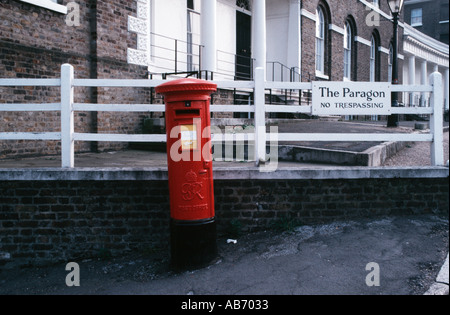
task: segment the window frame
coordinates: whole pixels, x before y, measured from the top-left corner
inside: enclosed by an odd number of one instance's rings
[[[186,71],[196,71],[195,67],[195,63],[194,59],[197,57],[200,58],[200,52],[196,55],[194,51],[194,46],[199,46],[195,42],[194,36],[199,34],[195,32],[196,21],[196,17],[200,18],[201,14],[196,7],[196,0],[187,1],[186,32]]]
[[[325,42],[326,38],[325,33],[326,32],[325,25],[325,16],[322,8],[319,5],[316,10],[316,20],[315,43],[315,69],[319,74],[324,75],[325,69]]]
[[[57,0],[19,0],[19,1],[40,7],[53,11],[63,14],[67,14],[68,12],[67,6],[63,5],[57,3]]]
[[[352,64],[353,42],[353,31],[349,21],[346,21],[344,27],[344,77],[343,75],[344,80],[352,81]]]
[[[421,8],[413,8],[415,9],[411,9],[411,23],[410,25],[414,27],[422,26],[423,24],[423,9]],[[420,15],[418,15],[414,16],[413,12],[420,12]],[[413,20],[420,18],[420,22],[416,22]]]
[[[372,35],[371,39],[370,52],[370,76],[369,81],[371,82],[375,82],[376,80],[376,61],[377,45],[376,41],[375,36]]]
[[[235,5],[236,9],[242,12],[244,12],[249,15],[251,15],[252,11],[252,4],[250,0],[236,0]]]
[[[391,42],[389,46],[388,66],[388,82],[392,82],[393,74],[393,58],[394,50],[392,42]]]

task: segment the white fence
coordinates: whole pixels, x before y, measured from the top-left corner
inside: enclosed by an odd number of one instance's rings
[[[0,86],[46,86],[61,87],[61,103],[33,104],[0,104],[0,112],[11,111],[61,111],[61,132],[42,132],[38,133],[16,132],[0,132],[0,140],[61,140],[62,168],[74,168],[74,141],[123,142],[166,142],[166,135],[147,135],[74,133],[74,111],[80,111],[141,112],[165,112],[165,106],[157,104],[99,104],[75,103],[74,96],[74,87],[140,87],[149,88],[158,86],[166,81],[154,80],[82,79],[75,79],[72,65],[64,64],[61,69],[61,79],[0,79]],[[436,72],[430,75],[430,85],[423,86],[411,85],[392,85],[392,92],[431,92],[431,107],[395,107],[391,108],[391,114],[423,114],[430,115],[430,134],[406,134],[402,133],[396,134],[391,133],[381,134],[339,133],[335,134],[325,133],[280,133],[276,135],[278,141],[378,141],[382,142],[397,141],[414,142],[418,141],[431,143],[431,163],[435,166],[444,166],[443,139],[443,89],[441,75]],[[221,89],[249,89],[254,91],[254,105],[211,105],[211,112],[254,112],[255,133],[246,135],[247,140],[255,142],[254,159],[258,163],[266,160],[266,144],[270,134],[266,133],[266,113],[312,113],[312,106],[295,106],[269,105],[265,104],[265,89],[312,90],[312,83],[290,82],[266,82],[263,68],[256,68],[255,73],[255,81],[214,81]],[[224,140],[224,135],[215,134],[212,141],[219,141]]]

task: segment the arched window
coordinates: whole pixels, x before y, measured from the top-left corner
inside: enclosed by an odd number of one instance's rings
[[[380,81],[380,61],[379,50],[380,44],[379,35],[377,31],[375,30],[372,35],[371,41],[370,52],[370,80],[371,82]],[[372,115],[370,120],[376,121],[380,118],[376,115]]]
[[[244,9],[248,11],[251,11],[251,5],[249,0],[237,0],[236,2],[236,6],[240,8]]]
[[[325,19],[323,10],[319,5],[316,12],[316,70],[323,74],[325,70]]]
[[[377,49],[378,49],[375,37],[373,35],[371,39],[370,54],[370,81],[372,82],[376,81],[376,61]]]
[[[344,79],[352,80],[352,53],[353,45],[352,46],[353,39],[352,41],[353,37],[351,26],[348,20],[345,24],[344,41]]]
[[[392,43],[390,43],[389,50],[388,68],[388,82],[392,82],[393,68],[393,47]]]

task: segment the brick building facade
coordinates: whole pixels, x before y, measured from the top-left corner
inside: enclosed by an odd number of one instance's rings
[[[316,0],[312,1],[302,1],[302,50],[302,65],[303,77],[336,81],[346,79],[354,81],[390,81],[389,68],[389,58],[390,48],[393,41],[393,27],[390,21],[389,9],[386,1],[380,1],[376,6],[370,1],[346,1],[331,1]],[[317,14],[321,10],[324,20],[324,49],[324,69],[321,73],[315,70],[315,63],[310,61],[316,59],[315,55]],[[345,66],[344,47],[345,37],[350,37],[350,43],[346,48],[349,52],[350,70],[348,76],[344,72]],[[403,34],[403,29],[399,27],[399,68],[402,68],[402,48],[401,41]],[[371,58],[375,66],[371,68]],[[398,81],[402,82],[401,76]],[[372,70],[376,71],[371,75]],[[371,56],[371,52],[376,53]]]
[[[79,5],[79,25],[70,25],[66,20],[69,16],[50,9],[12,0],[0,0],[0,78],[60,78],[61,64],[68,63],[74,65],[76,78],[105,78],[140,79],[147,78],[147,71],[145,67],[127,64],[126,47],[136,45],[136,35],[128,32],[127,21],[128,15],[136,14],[136,1],[93,1],[89,0],[77,1]],[[116,114],[97,112],[76,112],[75,132],[110,132],[134,133],[139,131],[142,125],[142,114]],[[13,112],[0,112],[0,132],[37,132],[41,131],[56,132],[60,130],[60,114],[49,112],[31,112],[27,113]],[[149,91],[143,89],[78,88],[75,91],[75,101],[89,103],[149,103]],[[45,87],[0,87],[0,103],[52,103],[59,102],[59,88]],[[0,141],[0,158],[15,156],[43,154],[55,154],[59,152],[60,143],[56,141]],[[115,143],[97,143],[81,142],[76,144],[76,151],[106,150],[123,148],[127,144]],[[60,3],[66,4],[70,2],[65,0]]]
[[[178,43],[178,49],[188,49],[189,38],[193,37],[192,48],[201,47],[203,53],[177,51],[179,69],[191,59],[191,68],[215,72],[214,78],[220,80],[220,65],[231,64],[222,56],[232,56],[232,60],[238,60],[239,48],[236,17],[245,15],[252,22],[241,24],[249,28],[250,36],[244,36],[251,46],[252,67],[266,66],[268,81],[271,77],[266,59],[299,72],[302,81],[323,80],[390,81],[390,47],[392,40],[392,25],[386,2],[367,0],[326,1],[322,0],[264,0],[264,2],[224,0],[163,0],[96,1],[92,0],[46,0],[41,3],[58,3],[64,8],[72,2],[79,6],[79,26],[66,22],[70,15],[27,3],[28,0],[0,0],[0,78],[59,78],[61,64],[69,63],[75,66],[75,78],[143,79],[165,62],[171,64],[174,43]],[[134,113],[76,112],[75,132],[102,133],[142,133],[143,121],[150,114]],[[60,127],[59,113],[39,112],[20,113],[0,112],[0,132],[58,132]],[[77,88],[75,102],[119,104],[144,104],[151,102],[150,89]],[[0,87],[0,103],[46,103],[59,102],[59,88]],[[0,141],[0,158],[28,155],[59,154],[59,141]],[[110,143],[76,142],[76,152],[111,150],[126,148],[127,143]],[[215,96],[223,105],[233,100],[233,91],[221,91]],[[399,68],[403,65],[402,45],[403,29],[399,28]],[[255,36],[262,29],[255,27],[262,19],[267,25],[267,36]],[[212,25],[216,33],[207,38],[205,30]],[[322,54],[318,54],[318,24],[323,38],[319,36]],[[177,18],[176,24],[167,17],[171,14]],[[238,70],[238,65],[231,63],[232,72]],[[203,19],[212,13],[217,19]],[[265,44],[258,43],[257,38],[264,38]],[[267,10],[261,15],[261,5]],[[210,5],[209,1],[217,3],[217,7]],[[261,46],[267,52],[261,54]],[[274,40],[279,37],[282,44]],[[166,68],[163,72],[174,72]]]
[[[406,0],[404,12],[405,22],[412,26],[417,30],[431,37],[448,45],[449,43],[449,0]]]

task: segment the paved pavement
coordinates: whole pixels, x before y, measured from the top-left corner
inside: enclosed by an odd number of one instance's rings
[[[414,128],[414,122],[401,122],[400,127],[396,128],[387,128],[384,122],[346,122],[314,120],[302,120],[301,123],[297,122],[291,122],[279,124],[279,132],[295,132],[340,133],[402,133],[411,132]],[[126,151],[95,153],[86,153],[76,154],[75,159],[75,167],[110,167],[114,168],[121,167],[167,167],[167,158],[165,153],[139,150],[128,150]],[[0,168],[57,168],[61,167],[61,156],[40,156],[35,157],[8,159],[0,159]],[[296,144],[308,147],[356,152],[361,152],[380,143],[381,142],[301,142]],[[291,162],[280,161],[280,166],[294,166],[300,168],[305,168],[316,167],[327,168],[326,164],[322,164]],[[219,167],[242,168],[254,163],[241,163],[215,162],[214,166]],[[444,124],[448,129],[448,123]]]
[[[284,120],[278,124],[278,132],[283,133],[330,133],[334,134],[345,133],[371,133],[375,134],[386,133],[410,133],[414,131],[414,122],[402,121],[397,128],[387,128],[385,121],[351,121],[347,122],[339,121],[305,120],[300,123],[294,121]],[[282,144],[293,144],[307,147],[334,150],[340,150],[360,153],[370,148],[380,144],[382,142],[367,141],[361,142],[349,141],[345,142],[320,141],[322,142],[312,141],[308,141],[304,142],[282,142]]]
[[[170,271],[167,248],[135,256],[103,260],[90,260],[78,262],[80,267],[80,287],[67,287],[64,280],[69,272],[65,270],[65,263],[51,267],[5,271],[0,271],[0,294],[107,294],[186,295],[307,295],[311,294],[330,295],[422,295],[432,287],[448,254],[448,218],[431,215],[391,217],[337,222],[324,225],[296,227],[284,232],[261,232],[235,238],[237,243],[227,243],[227,238],[219,239],[219,257],[209,265],[201,269],[176,273]],[[448,271],[446,278],[440,274],[440,289],[427,294],[448,294]]]

